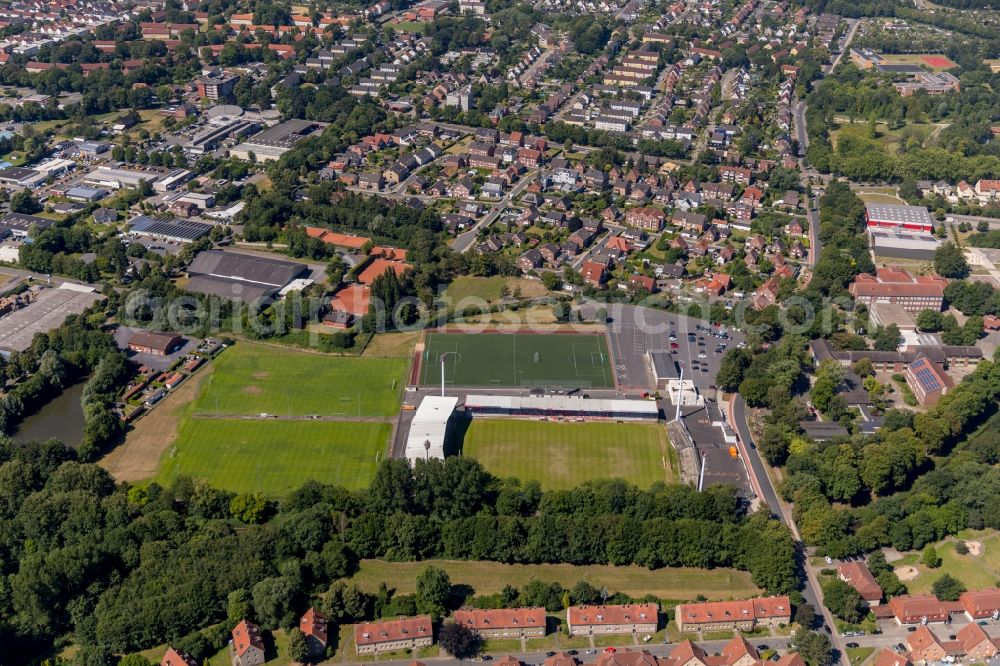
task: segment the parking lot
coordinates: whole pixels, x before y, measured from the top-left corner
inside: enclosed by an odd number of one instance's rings
[[[728,347],[743,343],[744,338],[740,333],[712,326],[706,322],[656,309],[634,306],[617,306],[609,309],[608,336],[619,386],[622,390],[656,389],[650,366],[647,351],[670,351],[672,356],[684,369],[684,377],[693,381],[699,392],[708,397],[714,397],[714,380],[725,351],[720,345]]]

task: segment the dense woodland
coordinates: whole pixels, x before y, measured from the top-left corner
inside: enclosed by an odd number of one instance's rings
[[[363,556],[410,561],[433,557],[490,559],[504,562],[637,563],[654,568],[666,566],[730,566],[750,571],[754,582],[773,593],[794,593],[799,584],[794,543],[788,529],[761,513],[745,516],[731,486],[719,486],[700,493],[689,487],[657,485],[645,492],[620,481],[590,483],[573,490],[542,493],[537,485],[493,478],[471,458],[419,461],[413,469],[404,461],[385,461],[368,490],[354,492],[310,482],[278,503],[256,495],[237,495],[182,478],[169,488],[116,485],[104,469],[75,461],[73,452],[55,441],[27,446],[0,445],[0,660],[20,664],[70,640],[84,647],[78,663],[106,663],[102,655],[147,648],[235,618],[227,610],[236,600],[268,628],[287,626],[310,604],[321,602],[337,621],[352,621],[408,607],[409,601],[375,604],[341,581]]]

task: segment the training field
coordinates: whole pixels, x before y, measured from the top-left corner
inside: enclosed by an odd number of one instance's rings
[[[426,335],[425,348],[420,359],[421,368],[419,380],[422,385],[440,385],[440,356],[445,353],[445,383],[454,386],[511,387],[530,386],[543,387],[614,388],[614,375],[606,339],[603,334],[455,333],[434,333]]]
[[[194,414],[229,415],[253,415],[266,412],[284,417],[308,415],[358,417],[389,416],[395,413],[400,403],[401,386],[407,363],[406,359],[336,357],[239,342],[213,361],[214,373],[206,382],[194,406]]]
[[[206,480],[210,485],[236,492],[259,492],[272,496],[284,494],[299,487],[310,479],[354,489],[366,487],[374,476],[377,463],[383,456],[391,428],[389,423],[326,422],[303,420],[247,420],[191,418],[184,424],[174,445],[164,454],[160,471],[155,480],[168,485],[180,474]]]
[[[570,489],[588,480],[614,478],[622,478],[642,488],[647,488],[655,482],[675,480],[676,475],[666,431],[660,424],[597,422],[544,422],[515,419],[493,419],[473,418],[464,439],[463,455],[475,458],[491,473],[501,478],[514,477],[524,480],[537,480],[545,490]]]

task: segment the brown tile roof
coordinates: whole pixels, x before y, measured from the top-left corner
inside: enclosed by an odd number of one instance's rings
[[[474,630],[543,627],[546,626],[545,609],[541,607],[531,608],[499,609],[489,610],[474,609],[468,610],[459,610],[454,613],[455,622]]]
[[[568,613],[569,623],[574,626],[597,625],[611,625],[641,623],[656,623],[658,619],[658,608],[656,604],[649,603],[645,604],[569,606]]]
[[[432,637],[432,622],[429,615],[424,616],[355,624],[354,629],[355,644],[359,647],[381,643],[405,640],[410,640],[427,637]]]
[[[883,593],[881,589],[865,562],[852,562],[841,563],[838,567],[838,575],[855,589],[865,601],[880,601]]]
[[[237,656],[241,656],[247,652],[251,647],[264,651],[264,644],[262,640],[258,626],[244,619],[232,629],[233,645]]]

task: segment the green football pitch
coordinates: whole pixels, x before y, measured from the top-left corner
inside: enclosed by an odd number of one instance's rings
[[[600,334],[470,333],[427,333],[421,360],[420,382],[423,386],[439,385],[441,381],[441,358],[444,354],[445,383],[451,386],[486,387],[614,388],[614,374],[605,336]]]
[[[544,490],[570,489],[588,480],[621,478],[647,489],[652,483],[677,481],[666,429],[660,424],[596,422],[577,423],[547,422],[516,419],[491,419],[473,418],[464,437],[463,455],[477,459],[487,471],[501,478],[511,477],[539,481]]]
[[[213,486],[237,492],[259,492],[273,497],[295,490],[309,479],[353,489],[366,488],[374,476],[379,459],[383,457],[391,429],[388,423],[329,422],[301,420],[251,420],[192,418],[185,423],[175,443],[164,455],[156,481],[167,484],[182,475],[203,479]]]
[[[268,413],[285,417],[310,415],[351,417],[390,416],[398,410],[406,360],[394,358],[365,358],[337,357],[287,350],[240,341],[213,361],[214,372],[205,384],[195,403],[194,413],[207,414],[219,417]]]

